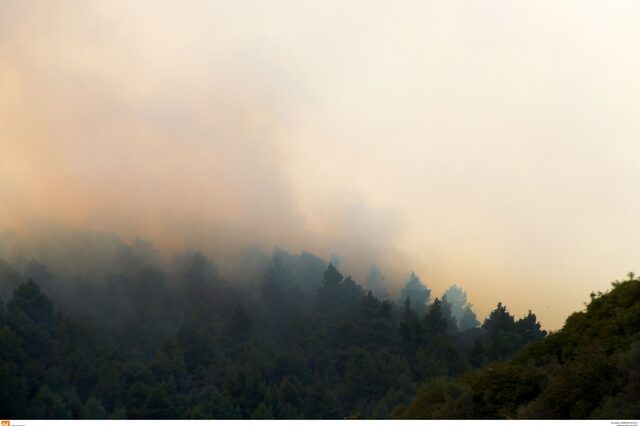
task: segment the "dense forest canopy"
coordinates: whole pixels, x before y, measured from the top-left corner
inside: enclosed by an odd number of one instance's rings
[[[406,418],[454,419],[459,418],[581,419],[594,418],[640,418],[640,280],[630,273],[627,280],[613,283],[613,289],[606,294],[592,293],[590,302],[584,311],[571,314],[563,328],[544,339],[528,346],[508,362],[496,363],[467,373],[455,379],[439,379],[421,386],[416,396],[408,407],[399,407],[395,415]],[[496,330],[509,316],[501,306],[482,325]],[[531,329],[536,318],[531,314],[521,322],[522,329]]]
[[[271,0],[217,1],[125,0],[0,1],[0,418],[171,419],[384,419],[453,418],[492,419],[640,417],[639,279],[632,275],[606,292],[587,295],[638,264],[640,225],[640,121],[637,114],[640,95],[640,2],[459,0],[410,1]]]
[[[0,334],[2,357],[0,368],[0,414],[10,418],[388,418],[405,413],[417,390],[446,378],[455,378],[488,364],[507,360],[528,344],[546,338],[534,314],[516,319],[501,302],[480,325],[463,289],[454,285],[437,298],[414,272],[394,299],[389,297],[382,272],[374,266],[368,275],[365,288],[334,265],[307,252],[296,255],[278,249],[269,257],[257,250],[248,250],[239,273],[223,279],[213,261],[200,252],[185,252],[167,261],[149,243],[139,240],[129,244],[118,244],[113,259],[94,247],[69,253],[50,267],[41,261],[23,256],[15,259],[0,258]]]

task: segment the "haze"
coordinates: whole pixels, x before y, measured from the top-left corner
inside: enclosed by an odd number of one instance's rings
[[[640,223],[639,165],[640,107],[640,3],[581,1],[547,2],[487,1],[483,2],[195,1],[91,1],[5,2],[0,3],[0,227],[35,239],[49,226],[112,231],[127,240],[141,235],[168,249],[186,246],[205,251],[223,265],[247,244],[340,256],[342,268],[361,281],[371,265],[380,265],[391,285],[399,287],[412,269],[438,294],[451,284],[464,286],[482,319],[499,299],[517,316],[534,309],[545,328],[557,329],[568,314],[580,309],[588,294],[638,268]]]

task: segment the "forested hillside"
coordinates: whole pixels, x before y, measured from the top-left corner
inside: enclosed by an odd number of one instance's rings
[[[628,281],[613,283],[613,287],[607,294],[591,293],[591,300],[585,311],[572,314],[560,331],[553,333],[543,341],[530,345],[509,362],[492,364],[453,380],[440,380],[422,385],[412,403],[406,408],[399,407],[395,413],[398,417],[411,418],[452,419],[509,418],[536,419],[640,418],[640,281],[630,273]]]
[[[22,258],[14,262],[0,261],[0,289],[5,296],[0,303],[0,415],[7,418],[387,418],[396,413],[422,415],[417,402],[404,411],[420,386],[419,401],[425,392],[456,384],[443,385],[440,379],[457,377],[489,363],[508,359],[530,342],[542,340],[545,334],[533,313],[516,320],[501,303],[480,326],[463,289],[454,285],[439,297],[432,297],[432,291],[413,273],[397,296],[388,299],[380,271],[374,268],[367,279],[368,290],[321,259],[310,254],[292,255],[280,250],[268,257],[249,254],[237,276],[222,280],[211,260],[198,253],[184,253],[167,264],[147,244],[119,245],[113,258],[86,256],[91,250],[71,251],[64,268]],[[526,351],[538,360],[547,345]],[[486,416],[504,414],[496,409]]]

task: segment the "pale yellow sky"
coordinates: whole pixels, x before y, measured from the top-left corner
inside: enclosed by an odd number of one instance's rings
[[[126,239],[140,234],[168,246],[192,244],[219,256],[250,242],[341,256],[346,270],[360,278],[371,263],[378,263],[395,284],[413,268],[438,294],[453,282],[465,288],[482,317],[500,300],[519,316],[531,308],[548,328],[555,328],[594,291],[638,268],[640,248],[634,238],[640,234],[640,117],[640,3],[632,1],[305,1],[70,1],[0,2],[0,226],[28,231],[37,220],[119,232]]]

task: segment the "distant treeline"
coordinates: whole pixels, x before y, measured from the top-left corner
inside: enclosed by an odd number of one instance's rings
[[[6,301],[0,301],[0,414],[6,418],[384,418],[405,414],[418,388],[459,376],[490,363],[508,359],[530,342],[542,340],[546,335],[533,313],[516,320],[500,302],[480,326],[462,288],[451,286],[441,298],[431,298],[431,291],[412,273],[396,300],[388,299],[381,272],[374,267],[366,280],[367,290],[332,265],[306,252],[296,256],[278,249],[270,258],[249,253],[236,276],[222,280],[211,260],[199,253],[185,253],[167,264],[149,244],[139,241],[130,245],[118,244],[101,258],[84,250],[68,251],[54,268],[63,278],[57,277],[46,264],[22,257],[11,262],[0,260],[0,289]]]

